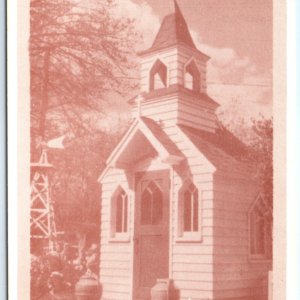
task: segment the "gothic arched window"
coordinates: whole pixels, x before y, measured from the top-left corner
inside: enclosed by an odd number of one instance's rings
[[[150,91],[166,87],[167,85],[167,68],[165,64],[164,64],[158,59],[154,64],[151,69],[150,74]]]
[[[250,209],[249,214],[249,231],[250,235],[249,239],[250,243],[250,254],[252,258],[256,258],[271,259],[272,255],[272,212],[269,205],[265,201],[263,196],[259,195]]]
[[[163,194],[160,188],[155,181],[151,181],[145,188],[142,192],[141,201],[141,224],[144,225],[157,225],[161,223],[162,222],[163,212]]]
[[[183,231],[186,232],[197,232],[199,229],[199,221],[198,217],[199,213],[199,202],[198,191],[194,184],[192,183],[191,182],[184,192],[183,197],[183,208],[184,212],[183,217]]]
[[[116,237],[121,236],[128,233],[128,196],[124,189],[123,188],[119,186],[116,190],[112,197],[111,202],[111,237]]]
[[[201,76],[197,66],[194,60],[192,60],[185,66],[184,77],[184,86],[189,89],[195,91],[200,92],[201,88]]]
[[[178,236],[185,239],[195,240],[199,241],[201,237],[200,218],[200,194],[198,188],[190,181],[186,181],[183,185],[179,192],[178,205]]]

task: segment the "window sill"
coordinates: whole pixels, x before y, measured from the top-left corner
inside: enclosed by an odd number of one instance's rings
[[[178,243],[185,242],[202,242],[202,237],[200,232],[194,232],[188,233],[186,232],[181,235],[183,236],[178,236],[175,241]]]
[[[109,241],[111,243],[129,243],[130,241],[130,239],[129,234],[116,234],[115,236],[110,238]]]

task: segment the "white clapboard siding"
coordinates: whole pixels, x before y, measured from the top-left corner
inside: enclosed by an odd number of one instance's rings
[[[213,290],[213,283],[211,280],[206,281],[202,280],[196,281],[186,280],[176,280],[176,287],[179,287],[183,293],[182,289],[191,290],[204,291],[208,291],[208,292]]]
[[[101,270],[103,269],[118,270],[127,270],[129,272],[131,268],[131,267],[130,263],[126,262],[114,262],[102,260],[101,263]]]
[[[106,289],[102,291],[102,295],[101,300],[126,300],[130,299],[129,293],[127,292],[121,293],[123,292],[112,290],[114,291],[106,290]]]
[[[182,179],[175,171],[173,180],[174,184],[173,197],[173,218],[172,231],[173,235],[172,250],[172,273],[171,277],[176,288],[180,289],[180,299],[188,299],[189,296],[193,299],[203,299],[208,298],[212,295],[213,285],[213,249],[212,244],[207,244],[204,235],[202,242],[177,242],[177,209],[178,193],[185,179]],[[213,223],[204,221],[212,216],[213,204],[212,205],[213,197],[213,174],[207,171],[205,165],[200,156],[190,149],[182,139],[182,136],[173,134],[172,139],[187,159],[192,179],[197,186],[201,189],[201,202],[200,206],[201,212],[201,218],[200,222],[202,227],[202,234],[209,235],[212,239],[212,227]]]
[[[186,254],[188,248],[188,252],[191,254],[196,255],[202,254],[200,255],[211,255],[212,251],[213,253],[213,248],[211,245],[207,246],[208,245],[203,245],[192,243],[188,243],[184,242],[186,243],[180,243],[176,244],[176,247],[174,247],[173,254]]]
[[[204,120],[211,121],[215,121],[216,119],[216,117],[213,111],[209,110],[204,107],[200,106],[197,102],[196,104],[195,101],[180,101],[179,104],[179,109],[181,113],[189,114],[194,117],[200,117]]]
[[[111,168],[103,179],[102,184],[101,211],[100,245],[100,282],[102,286],[103,293],[102,294],[102,299],[114,300],[115,299],[126,300],[130,298],[131,284],[131,271],[132,267],[131,262],[131,242],[121,243],[114,243],[110,242],[111,237],[110,228],[111,228],[110,219],[111,197],[119,185],[129,194],[129,189],[126,173],[122,170]],[[129,232],[132,232],[131,202],[132,198],[128,194],[129,198]]]
[[[196,288],[194,289],[183,289],[182,286],[179,286],[180,289],[181,287],[180,298],[180,299],[184,299],[201,300],[208,300],[212,299],[213,292],[211,291],[213,290],[200,290]]]
[[[102,255],[102,259],[106,261],[124,262],[128,262],[128,253],[124,252],[126,253],[119,252],[119,253],[110,252],[112,253],[101,253]],[[115,247],[112,242],[111,245],[112,243],[111,247]]]
[[[124,278],[128,279],[128,270],[126,269],[118,269],[118,270],[110,268],[105,268],[103,267],[100,271],[100,275],[105,275],[107,277],[117,277]]]
[[[187,256],[185,252],[185,254],[173,254],[173,258],[172,256],[173,262],[174,264],[179,263],[185,263],[189,264],[194,263],[201,264],[208,263],[212,263],[213,261],[213,257],[210,253],[210,255],[202,254],[195,254],[189,253]],[[188,252],[188,249],[185,251]]]
[[[190,273],[179,271],[174,271],[173,274],[173,280],[181,282],[186,280],[190,282],[207,282],[212,283],[213,281],[213,276],[214,276],[213,272],[205,272],[207,273],[201,272],[188,272]]]
[[[105,273],[105,269],[102,274],[101,272],[100,275],[105,276],[105,280],[102,281],[103,284],[107,285],[107,290],[109,289],[108,286],[113,285],[118,285],[122,287],[118,291],[126,292],[128,291],[128,287],[130,284],[130,278],[123,276],[121,276],[117,274],[113,275],[109,275]]]
[[[217,299],[223,299],[230,298],[237,299],[245,297],[245,299],[253,297],[254,293],[263,299],[265,292],[265,279],[270,268],[270,264],[259,264],[255,266],[249,259],[249,244],[248,211],[251,204],[258,192],[255,185],[251,184],[245,179],[245,175],[240,175],[238,180],[230,174],[216,174],[214,185],[215,188],[214,193],[214,246],[214,297]],[[228,190],[227,186],[230,186],[230,190]]]
[[[179,124],[207,131],[212,132],[216,129],[217,125],[215,117],[212,111],[206,108],[201,105],[201,99],[198,99],[199,102],[191,101],[187,98],[183,99],[178,99],[173,96],[173,98],[159,99],[159,101],[142,102],[141,107],[141,112],[142,116],[148,117],[156,121],[160,121],[166,127],[171,127]],[[135,119],[139,112],[136,106],[132,110],[132,115]]]

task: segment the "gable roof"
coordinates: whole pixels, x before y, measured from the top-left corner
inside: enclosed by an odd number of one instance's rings
[[[175,11],[171,14],[167,15],[164,19],[151,47],[147,50],[139,52],[143,54],[171,47],[179,44],[184,45],[199,52],[200,52],[196,47],[189,30],[188,26],[184,17],[176,0],[174,0]]]
[[[183,125],[179,125],[179,127],[183,132],[196,147],[217,169],[222,170],[228,170],[228,168],[236,171],[245,172],[245,168],[251,169],[251,167],[246,161],[246,157],[248,153],[247,146],[241,142],[241,141],[225,128],[221,126],[217,128],[215,133],[209,132],[202,130],[191,128]]]
[[[149,118],[145,117],[141,117],[141,118],[146,125],[157,139],[164,147],[168,152],[170,155],[181,156],[182,156],[182,153],[177,146],[168,136],[163,130],[160,125],[153,120]]]
[[[111,166],[115,166],[117,161],[119,160],[123,153],[127,148],[130,143],[134,138],[139,131],[149,142],[157,152],[162,158],[164,162],[172,164],[177,164],[181,162],[184,158],[183,154],[178,148],[175,143],[171,140],[163,130],[159,124],[152,120],[148,118],[144,117],[140,117],[134,121],[128,131],[124,134],[122,138],[109,157],[106,162],[106,167],[101,174],[98,180],[100,182],[105,175],[107,171]]]

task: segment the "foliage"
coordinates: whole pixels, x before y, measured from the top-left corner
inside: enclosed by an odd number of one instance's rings
[[[31,287],[31,299],[37,299],[40,295],[45,293],[48,291],[47,282],[48,279],[50,275],[50,272],[49,267],[46,261],[38,257],[32,255],[31,260],[31,275],[30,279]]]
[[[134,60],[135,46],[139,37],[134,28],[134,21],[129,19],[116,16],[115,1],[111,0],[91,0],[87,1],[65,0],[31,0],[30,15],[30,58],[31,92],[31,123],[35,134],[42,136],[51,134],[51,123],[46,120],[57,118],[68,124],[68,130],[72,130],[74,134],[78,134],[78,129],[89,128],[82,118],[88,114],[96,111],[101,112],[103,105],[103,97],[107,91],[115,91],[119,93],[126,93],[136,86],[136,81],[133,77],[133,71],[136,65]]]
[[[272,208],[273,204],[273,119],[260,116],[254,120],[254,118],[247,122],[243,117],[233,114],[232,118],[227,119],[223,121],[228,129],[242,141],[244,142],[248,149],[248,155],[244,158],[257,168],[257,175],[261,185],[261,189]]]
[[[80,277],[84,273],[85,269],[79,269],[73,264],[69,262],[61,257],[59,251],[54,253],[43,254],[40,256],[32,256],[31,259],[30,281],[31,285],[31,299],[39,299],[46,295],[59,283],[60,287],[60,290],[66,291],[73,290],[76,283]]]
[[[107,93],[115,93],[123,95],[133,90],[137,85],[135,74],[136,65],[135,58],[135,46],[140,38],[134,27],[134,20],[122,17],[117,14],[116,6],[117,0],[91,0],[87,1],[71,0],[30,0],[30,72],[31,80],[30,84],[31,100],[31,161],[38,161],[41,149],[37,147],[42,140],[48,140],[63,134],[67,136],[64,150],[48,150],[49,160],[55,168],[50,177],[51,191],[58,231],[68,233],[72,231],[83,235],[89,232],[93,233],[92,240],[98,240],[100,202],[99,197],[100,193],[97,178],[104,166],[105,159],[111,149],[118,134],[101,132],[97,122],[104,114],[104,107],[106,103]]]
[[[257,163],[259,171],[259,177],[261,184],[262,190],[271,207],[273,207],[273,118],[267,119],[262,117],[262,118],[257,120],[253,120],[252,129],[254,133],[254,137],[250,143],[250,159]]]
[[[257,166],[257,170],[258,178],[261,183],[261,189],[271,206],[273,205],[273,126],[273,119],[264,117],[263,115],[260,115],[255,118],[247,119],[240,114],[245,105],[241,99],[238,97],[232,99],[226,107],[220,107],[218,111],[218,117],[222,124],[245,144],[248,148],[248,155],[246,158],[250,163]]]
[[[254,132],[252,128],[252,121],[245,118],[241,112],[244,108],[244,104],[240,98],[236,97],[231,100],[226,106],[220,106],[217,111],[218,118],[223,125],[238,138],[244,143],[248,145],[255,136]]]
[[[100,187],[97,180],[105,165],[104,163],[105,159],[118,139],[118,134],[112,134],[108,135],[100,131],[95,131],[93,135],[87,135],[66,141],[65,150],[52,151],[51,162],[55,165],[55,169],[51,179],[52,181],[52,195],[55,202],[54,207],[56,214],[57,225],[60,231],[69,232],[71,231],[81,233],[92,232],[94,241],[99,239],[100,215]]]
[[[271,206],[273,205],[273,126],[273,119],[264,117],[263,115],[259,115],[258,117],[247,120],[245,117],[241,116],[241,110],[244,109],[244,103],[238,98],[233,98],[226,108],[221,107],[218,112],[218,117],[222,124],[243,142],[248,148],[248,154],[246,158],[249,162],[257,167],[257,174],[258,178],[261,183],[261,189]]]

